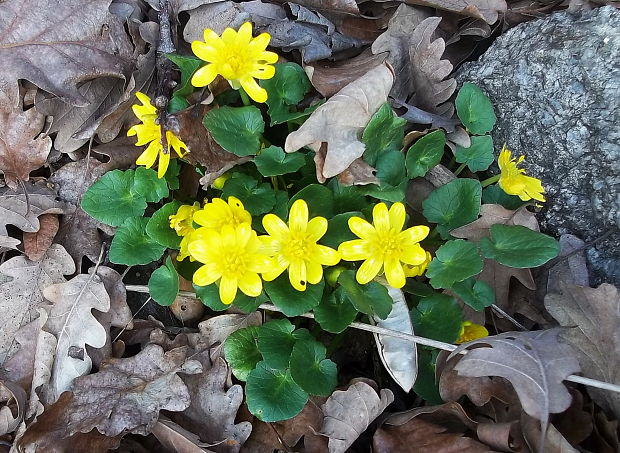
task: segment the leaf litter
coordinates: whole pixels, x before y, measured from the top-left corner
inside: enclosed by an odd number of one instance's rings
[[[145,321],[149,305],[126,295],[123,270],[100,257],[115,230],[89,216],[79,207],[85,190],[107,171],[131,167],[139,151],[123,134],[134,120],[130,110],[135,94],[155,85],[159,1],[108,0],[49,2],[5,0],[0,7],[0,147],[0,214],[0,440],[24,451],[97,452],[145,444],[159,451],[267,452],[276,450],[314,452],[372,451],[391,453],[413,448],[433,452],[556,451],[617,451],[620,405],[616,393],[565,385],[564,378],[581,370],[588,377],[618,384],[619,292],[611,285],[587,288],[587,273],[575,274],[574,259],[567,255],[572,267],[559,271],[562,261],[550,272],[545,317],[534,304],[535,279],[529,269],[515,269],[487,259],[479,277],[494,289],[497,305],[510,316],[525,317],[529,325],[546,328],[559,324],[563,329],[501,333],[511,320],[497,319],[498,334],[458,348],[468,354],[437,357],[437,379],[444,404],[422,407],[407,394],[419,373],[421,353],[411,342],[376,333],[376,359],[384,364],[391,379],[361,361],[351,372],[377,380],[359,379],[323,398],[311,397],[301,413],[291,420],[267,424],[250,415],[222,353],[222,344],[233,331],[266,321],[258,312],[213,314],[190,326],[177,325],[169,319]],[[293,153],[306,145],[314,150],[319,183],[333,176],[350,186],[377,183],[377,170],[361,159],[366,149],[360,134],[377,109],[389,101],[417,134],[428,126],[448,132],[448,147],[468,147],[468,137],[453,118],[454,68],[510,26],[556,9],[556,4],[494,0],[409,0],[401,2],[338,0],[254,1],[169,0],[174,32],[180,48],[201,37],[206,22],[218,33],[249,20],[272,36],[272,46],[302,64],[315,91],[328,98],[298,130],[289,134],[284,151]],[[203,175],[180,178],[180,190],[190,195],[201,183],[205,187],[242,160],[220,147],[198,121],[210,106],[202,105],[170,115],[178,131],[188,139],[192,159],[209,170]],[[525,207],[514,210],[485,203],[477,220],[451,231],[452,236],[476,241],[489,236],[491,224],[519,225],[538,231],[536,217]],[[377,326],[415,334],[406,307],[398,306],[386,320],[376,319]],[[425,177],[428,184],[440,186],[455,177],[438,166]],[[578,437],[575,419],[585,426]]]

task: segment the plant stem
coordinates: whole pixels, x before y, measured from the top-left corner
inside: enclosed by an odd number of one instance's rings
[[[249,97],[243,88],[241,88],[238,90],[242,101],[245,107],[246,106],[250,106],[251,104]]]
[[[465,169],[467,164],[466,163],[462,163],[454,172],[455,175],[457,176]]]
[[[488,186],[498,181],[501,175],[502,174],[497,174],[499,175],[495,175],[480,182],[483,188]]]

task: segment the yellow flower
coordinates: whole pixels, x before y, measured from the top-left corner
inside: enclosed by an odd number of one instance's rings
[[[542,194],[545,192],[541,182],[539,179],[525,175],[525,170],[517,167],[526,157],[522,155],[517,159],[513,159],[510,150],[504,145],[501,151],[498,159],[498,163],[501,173],[499,180],[499,185],[507,194],[516,195],[523,201],[527,201],[533,199],[543,202],[546,200]]]
[[[192,205],[183,205],[179,207],[176,214],[169,216],[170,224],[170,228],[174,229],[178,236],[185,236],[194,231],[192,224],[193,214],[200,209],[200,205],[197,201]]]
[[[194,273],[193,282],[201,287],[219,281],[219,293],[221,301],[226,304],[230,304],[234,301],[238,288],[245,294],[251,297],[260,295],[262,288],[262,281],[258,274],[265,272],[271,268],[269,257],[262,252],[262,244],[249,224],[243,223],[235,227],[226,224],[220,232],[206,229],[203,234],[202,229],[196,230],[196,237],[188,244],[189,252],[198,261],[204,264]]]
[[[423,275],[432,259],[432,255],[426,250],[426,259],[422,264],[418,265],[410,265],[404,264],[405,277],[415,277]]]
[[[227,180],[231,178],[231,174],[227,172],[221,175],[214,180],[212,184],[212,187],[219,190],[222,190]]]
[[[278,61],[278,54],[265,50],[271,38],[268,33],[263,33],[252,39],[252,26],[251,22],[245,22],[240,28],[238,32],[230,28],[225,29],[221,38],[212,30],[204,29],[204,41],[194,41],[191,45],[193,53],[201,59],[209,63],[196,71],[191,80],[192,86],[201,87],[208,85],[216,78],[218,74],[227,79],[233,88],[237,89],[241,86],[254,101],[261,103],[265,102],[268,96],[266,90],[259,85],[255,79],[271,79],[275,73],[274,63]]]
[[[456,341],[457,344],[459,344],[471,341],[488,336],[489,334],[488,330],[484,326],[473,323],[469,321],[464,321],[461,326],[459,337]]]
[[[252,219],[250,213],[244,209],[242,202],[234,196],[229,196],[227,202],[220,198],[214,198],[212,202],[208,203],[200,210],[194,213],[193,218],[194,222],[209,229],[215,230],[219,232],[225,226],[230,226],[235,227],[241,224],[251,224]]]
[[[349,261],[365,260],[356,273],[356,279],[361,285],[369,282],[383,270],[389,284],[396,288],[401,288],[405,285],[406,277],[404,265],[421,266],[427,258],[426,251],[417,243],[429,235],[429,227],[422,225],[412,227],[402,231],[406,217],[405,206],[401,203],[394,203],[389,210],[384,203],[378,203],[373,210],[373,225],[360,217],[351,217],[348,222],[350,230],[361,239],[343,242],[338,249],[343,259]]]
[[[260,237],[269,255],[274,258],[270,269],[262,275],[265,281],[272,281],[287,269],[291,285],[298,291],[305,291],[307,283],[314,284],[319,283],[323,275],[322,265],[336,265],[340,260],[340,256],[336,250],[316,243],[327,232],[328,222],[324,217],[315,217],[309,220],[308,207],[304,200],[298,199],[293,204],[290,209],[288,225],[274,214],[266,214],[261,222],[269,235]]]
[[[137,92],[136,95],[143,105],[136,104],[132,106],[133,111],[136,116],[142,123],[134,126],[128,130],[127,135],[132,136],[137,135],[137,139],[136,146],[141,146],[149,143],[148,147],[137,159],[136,164],[145,166],[151,168],[159,156],[158,177],[162,178],[166,172],[170,159],[170,148],[172,147],[181,158],[184,154],[181,149],[189,150],[184,142],[177,137],[170,131],[166,131],[166,135],[167,149],[164,150],[162,142],[161,129],[160,125],[156,123],[157,117],[157,109],[152,105],[149,97],[143,93]]]

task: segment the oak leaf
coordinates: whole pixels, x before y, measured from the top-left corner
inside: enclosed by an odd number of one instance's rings
[[[35,233],[25,232],[23,237],[24,243],[24,253],[31,261],[38,261],[43,258],[43,257],[51,245],[58,230],[59,226],[59,221],[57,216],[52,214],[44,214],[39,217],[40,229]]]
[[[347,169],[355,160],[363,155],[366,146],[360,141],[361,134],[373,115],[386,100],[394,79],[394,74],[387,65],[383,64],[371,70],[363,76],[346,86],[333,96],[324,104],[317,108],[298,130],[288,135],[285,144],[285,151],[289,153],[296,151],[307,145],[312,145],[317,150],[323,141],[327,143],[327,149],[324,164],[321,170],[323,177],[327,178],[335,176]]]
[[[426,6],[439,9],[454,12],[463,15],[481,19],[489,24],[493,24],[497,21],[499,13],[505,12],[507,8],[506,0],[405,0],[406,3],[414,5]]]

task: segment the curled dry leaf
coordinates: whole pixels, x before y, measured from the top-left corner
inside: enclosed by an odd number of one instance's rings
[[[226,314],[215,316],[199,323],[198,325],[199,333],[195,334],[188,334],[190,344],[196,349],[209,348],[217,345],[221,346],[229,335],[242,328],[253,326],[258,326],[262,324],[262,315],[258,312],[254,312],[247,314]]]
[[[546,423],[550,413],[559,413],[570,407],[571,397],[563,382],[568,376],[579,372],[580,368],[571,348],[558,341],[558,329],[531,332],[510,332],[473,341],[460,346],[450,354],[448,360],[455,358],[462,351],[467,349],[467,353],[457,361],[453,368],[461,375],[468,377],[497,376],[505,378],[511,382],[526,413]]]
[[[323,177],[328,178],[337,175],[347,169],[355,160],[363,155],[366,146],[359,140],[363,130],[372,116],[386,100],[394,79],[394,74],[387,65],[383,64],[371,70],[363,76],[346,86],[324,104],[317,108],[298,130],[288,135],[285,144],[285,151],[289,153],[311,144],[318,149],[322,141],[327,143],[327,149],[324,164],[321,170]]]
[[[178,453],[213,453],[213,451],[202,447],[208,447],[210,446],[201,442],[196,434],[190,432],[173,422],[163,417],[161,417],[153,428],[152,433],[159,441],[160,443],[170,451]]]
[[[19,109],[7,111],[0,110],[0,172],[4,174],[7,185],[16,191],[19,181],[28,181],[30,173],[44,165],[51,148],[51,139],[47,136],[40,135],[45,122],[45,117],[33,108],[23,111]],[[0,25],[1,19],[3,3],[0,7]],[[4,52],[0,44],[0,56]],[[0,81],[2,77],[2,70],[0,70]]]
[[[33,233],[25,232],[23,237],[24,243],[24,251],[27,257],[33,261],[38,261],[43,258],[43,257],[51,245],[58,230],[59,226],[59,221],[57,216],[52,214],[42,214],[39,218],[40,227],[38,231]]]
[[[489,24],[493,24],[497,21],[499,13],[505,12],[507,8],[506,0],[404,0],[409,4],[425,6],[453,12],[463,15],[481,19]]]
[[[18,385],[9,381],[0,381],[0,436],[13,432],[19,425],[24,418],[27,398],[26,392]]]
[[[368,427],[372,421],[384,411],[387,406],[393,402],[394,398],[393,393],[387,389],[383,389],[378,393],[369,385],[363,382],[357,382],[344,391],[334,391],[322,407],[325,418],[320,432],[329,437],[328,447],[330,453],[344,453],[353,443]]]
[[[516,210],[509,210],[498,204],[483,204],[480,209],[480,217],[475,221],[463,226],[450,231],[450,234],[458,238],[462,238],[477,241],[484,237],[490,237],[490,228],[493,224],[514,225],[521,225],[535,231],[539,231],[539,225],[533,212],[529,211],[526,206],[521,207]]]
[[[574,349],[585,376],[611,383],[620,384],[620,296],[617,288],[609,284],[604,284],[596,288],[581,287],[560,279],[557,283],[559,292],[548,294],[545,298],[545,307],[554,318],[563,326],[572,328],[561,333],[562,341],[569,344]],[[596,402],[607,411],[620,417],[620,396],[616,393],[589,388],[588,391]]]

